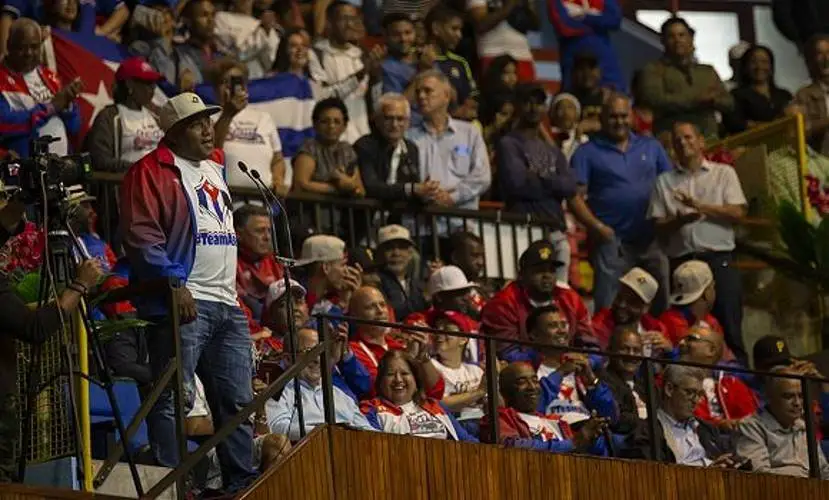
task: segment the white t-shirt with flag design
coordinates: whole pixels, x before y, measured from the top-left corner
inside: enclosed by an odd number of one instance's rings
[[[483,378],[484,374],[483,370],[478,366],[470,363],[464,363],[458,368],[451,368],[443,364],[439,360],[432,358],[432,363],[441,375],[445,384],[444,396],[448,396],[465,393],[474,390],[478,388]],[[482,405],[475,405],[461,410],[459,420],[480,419],[483,415]]]
[[[143,107],[139,110],[135,110],[120,104],[117,105],[121,131],[120,148],[120,159],[126,163],[133,164],[156,148],[164,134],[153,116],[147,108]]]
[[[541,438],[544,442],[551,441],[558,441],[564,439],[560,426],[555,421],[535,415],[519,412],[518,415],[523,422],[528,425],[531,434],[535,437]]]
[[[558,394],[548,406],[545,410],[545,413],[556,415],[569,424],[577,423],[590,418],[590,412],[581,401],[577,387],[578,382],[575,374],[571,373],[563,377]],[[541,379],[557,371],[542,364],[537,371],[537,376]]]
[[[256,170],[260,173],[262,181],[268,186],[272,185],[271,161],[274,154],[282,151],[282,144],[276,127],[270,115],[247,106],[236,115],[231,122],[223,147],[227,168],[227,184],[232,187],[246,187],[255,188],[255,184],[238,168],[238,162],[243,161],[248,167]],[[218,115],[214,115],[214,121],[218,119]]]
[[[56,114],[50,117],[37,131],[39,137],[48,136],[60,139],[49,145],[49,152],[62,156],[68,154],[68,138],[65,126],[60,116]],[[31,98],[35,101],[26,107],[30,108],[37,104],[48,103],[54,96],[53,92],[49,89],[41,77],[37,68],[23,75],[23,78],[29,91]]]

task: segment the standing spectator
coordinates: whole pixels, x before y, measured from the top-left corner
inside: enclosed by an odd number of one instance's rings
[[[556,282],[556,271],[562,264],[556,258],[556,248],[548,241],[535,241],[519,258],[519,279],[511,283],[492,298],[483,309],[482,318],[482,333],[492,336],[502,341],[498,347],[500,357],[511,362],[510,352],[516,347],[509,344],[510,340],[529,340],[526,324],[531,311],[535,308],[555,304],[562,312],[567,320],[571,336],[592,337],[592,330],[588,310],[577,292]]]
[[[672,307],[666,311],[659,317],[668,338],[676,347],[693,326],[707,327],[722,334],[723,330],[716,318],[711,314],[716,298],[714,277],[710,267],[705,262],[692,260],[685,262],[674,270],[672,278],[673,286],[671,296]]]
[[[584,52],[576,55],[573,62],[573,72],[569,92],[580,102],[581,112],[579,125],[583,133],[594,134],[601,130],[601,119],[602,111],[612,92],[610,88],[601,85],[602,77],[602,70],[597,57],[592,52]]]
[[[800,48],[806,47],[813,36],[829,34],[829,4],[819,0],[774,0],[771,2],[774,23],[780,33],[793,42]]]
[[[365,195],[356,154],[352,146],[341,138],[350,120],[348,109],[341,99],[332,97],[321,101],[314,107],[313,120],[316,137],[306,141],[298,152],[293,163],[294,172],[293,189],[300,191],[322,194],[339,194],[344,196],[361,197]]]
[[[425,18],[432,8],[439,4],[441,0],[382,0],[382,11],[384,15],[397,14],[402,13],[421,20]]]
[[[215,23],[215,7],[212,0],[193,0],[186,3],[181,14],[181,20],[187,29],[188,37],[185,42],[168,46],[161,40],[155,41],[148,58],[151,65],[157,70],[164,75],[167,80],[181,90],[188,91],[194,89],[196,85],[203,83],[206,79],[204,73],[210,63],[215,59],[226,56],[217,46],[214,35]]]
[[[734,104],[732,98],[712,66],[696,62],[694,51],[694,31],[683,18],[673,17],[663,23],[660,31],[665,51],[663,58],[649,63],[643,68],[637,95],[643,98],[654,114],[654,133],[657,137],[662,133],[671,130],[671,126],[677,121],[686,121],[696,125],[706,138],[716,138],[718,134],[718,126],[716,112],[726,114],[732,111]]]
[[[427,50],[420,50],[416,45],[416,39],[415,24],[411,16],[403,13],[387,14],[383,19],[384,40],[386,44],[388,54],[382,62],[383,75],[382,80],[382,89],[383,93],[393,92],[413,97],[413,88],[410,86],[418,70],[425,70],[433,67],[435,54]]]
[[[515,116],[515,97],[512,91],[503,90],[499,93],[493,94],[487,94],[487,99],[482,103],[480,111],[480,121],[492,171],[491,174],[493,178],[497,178],[497,164],[496,145],[501,137],[513,130]],[[500,200],[500,193],[497,185],[494,185],[489,193],[489,199]]]
[[[277,127],[283,148],[283,158],[292,159],[306,140],[314,137],[312,114],[316,101],[321,95],[322,86],[311,78],[309,66],[309,44],[310,36],[303,28],[288,29],[283,35],[277,50],[273,69],[278,73],[271,79],[273,89],[281,89],[285,91],[270,102],[271,116]],[[338,87],[328,87],[329,92]],[[354,86],[358,80],[354,77]]]
[[[639,267],[634,267],[619,279],[619,286],[618,291],[610,307],[598,310],[593,317],[594,338],[598,341],[601,349],[606,349],[613,333],[620,328],[633,330],[641,334],[645,355],[650,356],[656,351],[660,354],[672,351],[674,346],[665,335],[665,328],[659,321],[648,313],[653,301],[657,296],[659,285],[655,278]]]
[[[264,307],[270,285],[276,281],[281,279],[284,273],[283,266],[277,262],[273,252],[271,237],[271,222],[270,215],[266,208],[255,205],[245,205],[234,211],[234,221],[238,244],[238,251],[236,277],[236,287],[239,298],[250,310],[255,321],[262,321]]]
[[[827,104],[829,83],[829,34],[817,34],[807,42],[803,50],[812,83],[803,87],[795,94],[795,102],[802,107],[806,126],[807,139],[811,147],[825,155],[829,154],[829,104]]]
[[[339,88],[336,94],[345,104],[350,120],[342,138],[345,142],[352,144],[358,139],[370,132],[366,97],[369,87],[369,75],[377,74],[377,70],[381,70],[382,54],[376,47],[366,58],[368,67],[364,65],[364,51],[352,41],[361,37],[362,22],[356,7],[342,0],[335,0],[326,8],[327,22],[327,38],[321,40],[315,44],[314,49],[318,55],[317,60],[312,59],[310,69],[312,78],[325,86],[330,86],[347,79],[354,84]],[[352,75],[358,78],[351,80]]]
[[[481,91],[488,96],[505,91],[513,91],[518,83],[517,60],[509,55],[501,55],[494,58],[483,74],[481,80]]]
[[[538,29],[540,25],[535,2],[527,0],[466,0],[466,8],[470,19],[474,25],[477,37],[477,47],[482,69],[485,70],[495,57],[506,54],[513,57],[517,62],[517,73],[519,81],[529,82],[535,80],[535,68],[527,32]]]
[[[626,359],[614,357],[610,359],[605,370],[601,372],[600,379],[611,391],[614,399],[619,407],[619,420],[610,428],[614,433],[626,436],[631,436],[647,421],[648,411],[646,402],[647,396],[646,389],[638,378],[642,362],[634,359]],[[643,356],[643,346],[642,339],[638,331],[625,327],[619,327],[613,333],[609,341],[608,351],[612,353],[639,356]]]
[[[458,267],[469,281],[476,285],[473,291],[473,301],[476,311],[476,317],[480,315],[480,310],[486,302],[495,293],[495,288],[485,276],[486,272],[486,257],[483,239],[479,236],[469,231],[457,231],[450,236],[449,249],[449,263]]]
[[[86,147],[90,153],[94,170],[109,172],[125,172],[130,166],[155,148],[163,135],[155,117],[150,108],[157,82],[164,77],[153,69],[149,64],[141,58],[134,57],[123,60],[115,74],[115,82],[112,90],[114,103],[106,107],[98,113],[86,138]]]
[[[75,102],[82,90],[82,83],[79,77],[64,86],[58,76],[41,63],[42,40],[40,26],[30,19],[22,18],[14,22],[9,32],[8,54],[0,70],[0,144],[5,149],[13,151],[23,158],[30,157],[31,142],[39,137],[50,136],[58,140],[48,145],[48,151],[61,156],[68,154],[70,135],[76,134],[80,127],[80,116],[79,107]]]
[[[498,182],[501,197],[508,211],[546,218],[552,220],[547,225],[552,232],[549,237],[559,253],[557,257],[563,264],[557,269],[557,280],[562,283],[568,283],[570,249],[566,234],[566,225],[562,205],[565,200],[575,196],[577,187],[575,176],[562,152],[555,146],[548,143],[542,136],[541,127],[546,108],[546,93],[538,84],[526,83],[516,87],[516,121],[514,130],[498,140],[496,155],[498,162]]]
[[[433,201],[440,206],[477,210],[480,195],[490,186],[491,176],[485,145],[481,134],[475,125],[451,118],[448,112],[452,90],[449,81],[444,74],[437,70],[430,70],[419,74],[416,78],[418,106],[424,117],[423,123],[409,130],[408,136],[418,147],[420,155],[420,181],[434,180],[440,182],[440,189],[433,194]],[[445,227],[441,232],[446,233]]]
[[[741,362],[746,363],[747,355],[742,338],[742,283],[739,270],[735,267],[733,253],[735,246],[734,226],[746,215],[747,203],[735,170],[729,166],[708,161],[704,157],[705,139],[697,127],[689,123],[678,122],[673,126],[674,150],[679,168],[664,173],[658,178],[652,194],[649,216],[655,220],[657,231],[665,243],[666,252],[675,266],[690,259],[706,262],[713,273],[716,286],[716,299],[713,312],[723,326],[728,345]]]
[[[74,31],[106,37],[116,42],[121,42],[121,29],[131,15],[126,2],[119,0],[98,0],[94,1],[64,0],[44,0],[40,2],[33,0],[5,0],[4,11],[17,17],[26,17],[34,19],[44,25],[68,31]],[[97,19],[100,15],[102,22],[98,24]]]
[[[770,376],[766,383],[766,394],[769,404],[756,415],[750,417],[739,424],[736,450],[738,455],[750,460],[754,471],[807,478],[810,472],[806,426],[803,419],[804,411],[803,392],[800,380]],[[823,453],[818,449],[818,463],[821,479],[829,481],[829,465]],[[776,367],[771,370],[774,374],[795,375],[796,371],[788,367]],[[813,446],[820,446],[816,441]]]
[[[727,90],[731,92],[742,85],[746,84],[744,77],[742,61],[743,56],[752,48],[752,44],[742,40],[728,49],[728,53],[729,65],[732,71],[732,77],[728,80],[724,82]]]
[[[657,411],[657,431],[656,436],[650,437],[648,426],[640,426],[629,449],[624,454],[630,458],[654,458],[651,453],[651,439],[656,439],[662,459],[666,462],[689,466],[708,467],[727,467],[735,465],[731,455],[733,448],[727,435],[723,435],[714,427],[694,417],[694,409],[704,396],[703,383],[703,373],[700,369],[670,364],[663,373],[664,384],[660,406]]]
[[[415,143],[405,137],[410,118],[410,103],[402,94],[386,93],[378,101],[375,126],[372,133],[359,139],[354,145],[364,186],[368,197],[383,200],[401,200],[405,199],[427,201],[440,188],[437,181],[420,182],[419,150]]]
[[[380,266],[381,290],[393,309],[396,317],[402,319],[415,312],[425,309],[426,303],[422,286],[416,268],[416,261],[414,260],[415,246],[410,236],[409,230],[402,226],[395,224],[380,227],[377,236],[377,250]]]
[[[159,122],[166,135],[158,148],[135,164],[126,174],[121,192],[121,210],[124,232],[124,246],[133,267],[132,281],[144,281],[160,277],[175,278],[186,284],[174,289],[180,306],[181,374],[184,380],[187,410],[192,406],[194,377],[196,371],[204,385],[215,427],[219,428],[252,398],[251,375],[252,371],[251,340],[246,317],[238,305],[235,281],[237,250],[233,225],[232,202],[222,174],[223,154],[214,148],[214,130],[209,116],[220,111],[218,107],[207,107],[196,94],[184,93],[169,100],[162,109]],[[234,492],[246,487],[252,478],[252,425],[246,420],[217,447],[226,491]],[[156,462],[167,467],[176,467],[180,459],[176,442],[172,390],[166,390],[147,418]],[[161,377],[173,353],[170,328],[162,299],[135,300],[140,315],[152,319],[147,338],[154,379]]]
[[[232,0],[226,11],[218,11],[215,16],[215,36],[217,44],[224,53],[231,54],[244,65],[251,79],[262,78],[273,65],[276,52],[280,39],[277,29],[275,15],[267,15],[258,20],[254,15],[254,2],[250,0]]]
[[[792,94],[776,85],[774,79],[774,57],[770,49],[764,46],[753,46],[747,50],[742,58],[738,67],[740,74],[740,84],[731,92],[735,106],[733,112],[724,116],[724,123],[730,134],[738,133],[765,123],[773,121],[784,117],[786,108],[792,100]]]
[[[299,264],[303,266],[309,266],[308,273],[307,294],[306,299],[312,315],[321,313],[330,314],[341,313],[347,309],[353,293],[361,284],[359,270],[347,265],[344,241],[334,236],[320,234],[308,237],[303,244]]]
[[[630,100],[621,94],[613,94],[606,103],[602,115],[602,132],[577,150],[571,161],[579,184],[579,192],[568,203],[575,217],[591,232],[591,245],[590,256],[595,275],[593,295],[596,311],[610,306],[617,292],[619,278],[637,264],[657,279],[660,291],[653,305],[656,314],[666,307],[668,284],[668,262],[654,238],[652,222],[646,218],[651,193],[657,176],[671,169],[670,161],[661,145],[654,139],[633,134],[630,128]]]
[[[477,119],[478,115],[478,89],[468,61],[463,57],[454,52],[462,38],[463,15],[445,6],[440,5],[431,10],[424,21],[428,38],[428,44],[422,49],[421,56],[426,64],[429,58],[433,58],[433,65],[445,75],[454,90],[454,96],[451,100],[450,107],[453,117],[469,121]]]
[[[558,37],[559,48],[561,55],[562,87],[569,90],[575,60],[578,53],[589,52],[597,57],[602,76],[601,85],[623,92],[626,90],[626,82],[618,59],[610,39],[610,33],[619,30],[623,17],[621,2],[617,0],[553,0],[548,3],[550,19]]]
[[[229,186],[255,188],[255,184],[239,169],[238,162],[244,162],[247,166],[260,172],[262,181],[280,196],[285,196],[288,190],[284,182],[286,167],[281,151],[282,147],[278,132],[269,114],[255,109],[248,104],[247,67],[232,59],[225,58],[214,62],[208,72],[210,78],[223,111],[215,122],[216,138],[216,146],[224,150],[226,157],[226,177]],[[262,164],[263,160],[268,160],[267,166]]]
[[[569,162],[577,149],[583,144],[588,142],[589,138],[583,131],[581,118],[582,114],[580,101],[571,93],[560,93],[552,99],[549,110],[549,118],[552,126],[551,133],[556,144]]]

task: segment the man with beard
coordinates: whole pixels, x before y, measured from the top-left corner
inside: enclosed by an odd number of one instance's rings
[[[413,19],[410,15],[403,13],[392,13],[383,17],[384,37],[387,49],[387,56],[382,63],[383,76],[382,81],[384,93],[392,92],[404,94],[408,97],[412,98],[414,89],[411,84],[417,72],[433,68],[437,53],[430,46],[419,51],[416,45],[416,31]]]
[[[380,259],[380,268],[381,290],[394,310],[395,318],[404,318],[414,312],[420,311],[426,308],[426,303],[422,287],[415,268],[414,255],[414,243],[411,239],[409,230],[402,226],[395,224],[382,227],[378,231],[378,241],[377,252]]]
[[[498,353],[501,359],[512,361],[517,354],[520,360],[521,351],[517,346],[508,344],[510,340],[530,340],[526,328],[527,319],[533,309],[554,304],[560,309],[568,322],[570,335],[580,338],[591,338],[593,333],[588,310],[578,293],[568,287],[558,285],[556,281],[556,270],[563,264],[555,259],[556,249],[549,241],[543,240],[532,243],[519,259],[519,279],[511,283],[493,297],[484,308],[482,314],[482,332],[503,341],[499,342]]]

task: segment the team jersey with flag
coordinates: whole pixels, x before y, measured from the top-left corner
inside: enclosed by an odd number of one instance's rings
[[[257,170],[260,174],[263,182],[270,187],[272,183],[271,160],[274,154],[280,152],[282,147],[279,135],[271,117],[267,114],[247,106],[234,116],[229,127],[223,148],[226,156],[227,174],[227,184],[232,187],[243,187],[256,188],[255,184],[239,169],[238,162],[242,161],[250,168]],[[214,115],[216,121],[219,115]]]
[[[233,306],[237,306],[237,295],[235,284],[237,262],[237,239],[233,224],[232,204],[228,189],[223,178],[222,166],[208,159],[197,163],[175,155],[175,163],[181,174],[181,181],[194,210],[197,228],[195,256],[192,269],[187,280],[187,287],[195,299],[223,303]]]

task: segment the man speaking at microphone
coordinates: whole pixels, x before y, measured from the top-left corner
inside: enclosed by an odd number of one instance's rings
[[[246,317],[238,305],[236,287],[237,237],[234,229],[231,198],[223,174],[224,153],[214,147],[214,128],[210,116],[221,111],[219,106],[206,106],[195,93],[183,93],[169,100],[161,110],[159,120],[165,135],[158,147],[131,167],[124,179],[121,196],[125,248],[133,269],[132,281],[144,281],[156,278],[173,278],[181,283],[177,290],[181,327],[181,362],[188,413],[194,402],[194,372],[198,375],[204,386],[208,404],[217,429],[252,400],[251,375],[252,371],[251,342]],[[248,485],[254,475],[252,463],[252,426],[247,420],[217,447],[224,488],[228,493],[239,491]],[[153,455],[160,466],[175,467],[179,462],[172,390],[168,387],[147,418]],[[136,300],[139,314],[153,322],[147,337],[151,369],[156,381],[173,355],[171,317],[161,297],[154,300]]]

